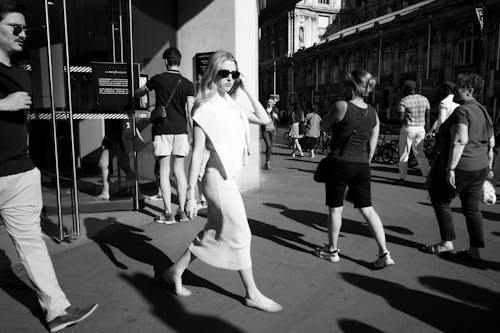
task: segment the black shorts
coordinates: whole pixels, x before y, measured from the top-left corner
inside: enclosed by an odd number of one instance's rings
[[[335,159],[332,165],[332,171],[333,178],[325,184],[326,190],[326,205],[333,208],[343,206],[344,197],[346,186],[349,188],[349,196],[352,200],[355,208],[362,208],[372,206],[371,199],[371,175],[369,165],[368,163],[349,162]]]

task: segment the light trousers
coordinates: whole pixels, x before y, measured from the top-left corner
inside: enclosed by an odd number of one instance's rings
[[[424,126],[403,126],[400,131],[399,146],[399,173],[400,179],[405,179],[407,175],[408,165],[408,161],[410,153],[410,149],[412,150],[417,161],[420,169],[424,177],[427,177],[430,169],[429,163],[425,155],[424,150],[425,129]]]
[[[42,198],[40,172],[37,168],[28,171],[12,175],[0,177],[0,215],[15,246],[21,261],[33,285],[42,309],[46,312],[46,320],[50,321],[58,316],[65,314],[65,309],[71,305],[60,287],[44,240],[43,240],[40,222],[40,215],[42,207]]]

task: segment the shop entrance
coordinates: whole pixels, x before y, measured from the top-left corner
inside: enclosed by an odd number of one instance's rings
[[[30,71],[33,82],[33,108],[30,118],[30,130],[29,151],[34,163],[42,172],[42,180],[44,207],[43,215],[50,222],[42,225],[54,227],[47,232],[57,240],[69,240],[80,236],[80,213],[139,209],[139,185],[142,181],[137,176],[137,147],[142,143],[136,129],[147,116],[145,101],[137,104],[132,93],[140,79],[138,67],[131,64],[133,58],[131,36],[130,0],[84,0],[78,1],[56,0],[27,0],[26,20],[31,30],[24,50],[17,63]]]

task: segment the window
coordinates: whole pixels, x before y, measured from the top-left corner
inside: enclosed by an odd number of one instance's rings
[[[442,55],[442,35],[440,31],[437,31],[433,33],[431,40],[431,48],[430,52],[431,56],[431,68],[433,69],[437,69],[441,67],[442,63],[441,59]]]
[[[458,43],[457,46],[457,64],[460,65],[471,64],[474,59],[474,53],[475,43],[477,43],[477,37],[473,22],[470,23],[468,23],[460,30]]]
[[[408,7],[409,3],[408,1],[402,1],[401,7],[404,8]]]
[[[336,56],[334,56],[331,61],[330,70],[330,82],[333,83],[339,82],[339,68],[338,57]]]
[[[318,16],[318,38],[320,41],[323,35],[324,35],[329,24],[329,17],[327,16],[320,16],[322,15]]]
[[[401,72],[406,73],[411,72],[416,70],[417,47],[416,41],[414,37],[408,37],[407,41],[402,50],[400,59],[401,63],[400,68]]]
[[[352,54],[346,54],[344,58],[344,70],[345,78],[348,79],[351,71],[353,71],[355,68],[356,67],[354,57]]]
[[[330,4],[330,0],[318,0],[318,4],[328,5]]]
[[[384,45],[382,53],[382,72],[385,76],[392,73],[393,55],[393,51],[392,46],[388,45]]]

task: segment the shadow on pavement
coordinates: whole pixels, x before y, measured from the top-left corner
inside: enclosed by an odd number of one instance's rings
[[[292,157],[285,160],[293,161],[297,161],[309,163],[316,164],[320,163],[319,162],[319,160],[307,160],[311,158],[307,156],[302,157],[296,156],[298,157]]]
[[[164,270],[170,267],[173,263],[171,259],[163,252],[148,242],[153,239],[143,234],[144,230],[142,229],[120,223],[114,218],[111,217],[106,219],[88,218],[84,221],[86,227],[88,238],[94,241],[106,255],[115,266],[125,271],[129,268],[117,259],[113,251],[113,248],[121,252],[130,258],[143,263],[151,265],[154,269],[154,279],[158,281],[157,289],[161,288],[167,290],[168,286],[163,283],[162,274]],[[239,301],[243,303],[243,297],[234,294],[194,274],[187,269],[183,276],[183,282],[187,285],[206,288]]]
[[[425,189],[425,184],[406,180],[405,179],[404,183],[399,183],[397,179],[375,175],[372,175],[371,178],[372,182],[403,187],[409,188],[420,189]]]
[[[294,210],[280,204],[268,203],[264,203],[266,206],[282,210],[281,214],[288,218],[296,221],[307,226],[309,226],[322,231],[327,231],[326,225],[327,214],[304,210]],[[354,234],[367,237],[372,238],[371,234],[366,224],[356,221],[344,218],[342,221],[341,233]],[[392,235],[387,234],[386,237],[387,242],[412,248],[419,249],[423,244]]]
[[[338,324],[342,331],[342,332],[351,333],[357,333],[361,332],[368,333],[383,333],[383,331],[377,329],[369,325],[368,325],[356,320],[344,318],[338,320]]]
[[[34,290],[28,286],[25,282],[18,277],[12,269],[12,264],[10,260],[7,256],[4,250],[0,249],[0,287],[5,293],[24,306],[45,326],[46,326],[45,316],[43,311],[40,306]]]
[[[296,170],[304,172],[313,174],[314,172],[315,174],[315,170],[306,169],[298,168],[287,167],[286,169],[292,170]]]
[[[298,251],[310,254],[312,254],[317,245],[308,242],[301,238],[301,237],[305,236],[303,234],[284,229],[278,228],[278,227],[261,222],[252,219],[248,219],[252,234],[256,236],[270,240],[278,244],[289,248]],[[308,247],[309,249],[304,248],[295,244],[296,243]]]
[[[481,210],[482,215],[484,219],[486,219],[497,222],[500,222],[500,214],[493,212],[485,211]],[[463,212],[461,208],[456,207],[452,207],[452,212],[457,213],[463,214]],[[420,204],[426,206],[431,206],[432,208],[432,204],[427,202],[417,202]]]
[[[136,288],[151,305],[153,314],[157,317],[164,323],[173,329],[177,332],[204,332],[202,331],[237,333],[244,332],[233,325],[218,318],[209,316],[190,313],[186,311],[183,306],[178,300],[178,297],[166,291],[162,292],[160,291],[157,283],[152,279],[144,274],[139,273],[131,276],[121,273],[120,277],[126,281],[132,286]]]
[[[409,229],[404,227],[396,226],[384,226],[385,229],[388,230],[398,233],[403,234],[409,235],[413,235],[415,233]]]
[[[430,289],[447,294],[466,303],[471,303],[483,307],[483,308],[497,311],[500,310],[500,293],[478,286],[465,282],[457,280],[446,278],[431,276],[418,277],[419,282],[424,286]]]
[[[493,311],[484,309],[467,304],[417,290],[411,289],[399,284],[393,282],[352,273],[340,273],[341,277],[347,282],[362,289],[384,298],[392,307],[409,315],[441,331],[448,332],[463,332],[482,331],[481,326],[484,330],[494,324],[495,317]]]

